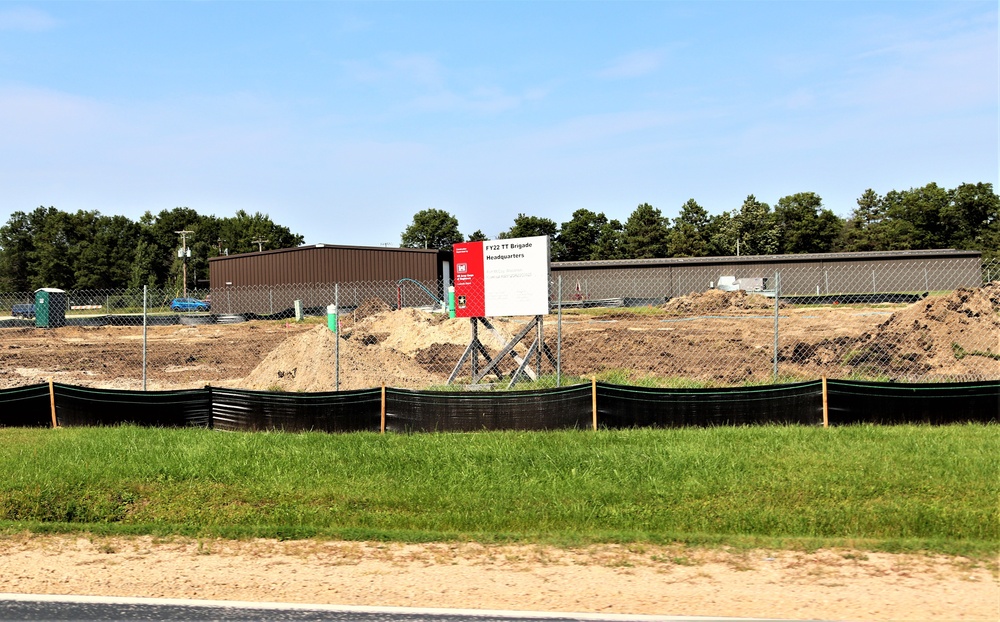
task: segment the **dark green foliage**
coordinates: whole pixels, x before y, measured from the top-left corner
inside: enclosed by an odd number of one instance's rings
[[[593,260],[609,260],[626,258],[623,243],[624,227],[618,220],[614,219],[602,225],[590,259]]]
[[[498,239],[506,239],[527,237],[544,236],[555,237],[558,229],[557,224],[551,219],[526,215],[520,212],[515,219],[514,224],[511,229],[498,235]]]
[[[711,219],[707,211],[693,199],[689,199],[682,207],[679,216],[674,219],[668,235],[668,245],[671,257],[699,257],[709,255],[710,243],[710,227]]]
[[[822,200],[816,193],[804,192],[780,198],[774,210],[774,216],[779,242],[779,253],[786,254],[832,252],[844,226],[844,222],[831,211],[822,207]]]
[[[603,229],[608,223],[607,217],[602,213],[598,214],[586,209],[579,209],[574,212],[570,221],[562,223],[558,236],[553,245],[553,259],[557,261],[582,261],[594,259],[598,249]]]
[[[182,264],[176,253],[181,243],[177,231],[192,231],[187,240],[192,253],[188,264],[189,286],[194,285],[195,276],[208,277],[208,258],[221,254],[217,238],[227,237],[227,246],[235,252],[246,252],[257,249],[249,240],[268,239],[270,249],[300,245],[304,237],[292,233],[285,227],[274,224],[268,216],[257,213],[252,216],[241,210],[232,218],[199,215],[193,210],[181,207],[162,211],[156,216],[148,212],[136,223],[123,216],[104,216],[97,212],[80,211],[74,214],[62,212],[53,207],[40,207],[29,213],[15,212],[0,230],[0,291],[28,291],[43,287],[56,287],[66,289],[102,289],[161,285],[174,282],[181,288]]]
[[[489,238],[480,230],[478,229],[467,237],[467,242],[472,242],[487,241]]]
[[[643,203],[636,208],[625,223],[622,239],[622,247],[625,257],[631,259],[668,257],[668,231],[666,222],[660,211],[647,203]]]
[[[863,251],[950,248],[982,251],[985,259],[997,257],[1000,247],[1000,200],[989,183],[963,184],[952,190],[947,190],[932,183],[925,186],[902,191],[891,190],[883,198],[869,188],[858,200],[858,206],[846,224],[844,235],[844,250]]]
[[[446,211],[432,208],[420,211],[414,215],[412,222],[401,235],[401,246],[407,248],[420,248],[449,250],[453,244],[463,242],[465,237],[460,233],[458,219]]]

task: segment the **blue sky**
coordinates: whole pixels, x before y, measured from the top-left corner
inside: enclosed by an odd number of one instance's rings
[[[998,182],[1000,131],[997,2],[566,2],[0,2],[0,222],[41,205],[130,216],[183,206],[224,218],[239,209],[264,212],[311,243],[395,246],[414,213],[431,207],[453,213],[466,235],[478,229],[491,237],[509,228],[518,212],[564,222],[581,207],[624,221],[639,203],[648,202],[671,218],[690,197],[714,214],[737,209],[749,193],[774,206],[780,197],[803,191],[817,192],[832,211],[847,217],[864,190],[906,189],[934,182],[949,188],[965,182]]]

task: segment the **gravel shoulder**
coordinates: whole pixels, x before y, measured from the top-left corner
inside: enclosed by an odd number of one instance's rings
[[[178,538],[14,535],[0,539],[0,592],[293,602],[319,604],[530,610],[641,614],[875,620],[1000,620],[1000,588],[996,564],[984,564],[957,557],[890,554],[843,550],[805,552],[757,550],[734,552],[670,546],[602,545],[570,550],[545,546],[487,546],[471,543],[407,544],[327,541],[201,540]]]

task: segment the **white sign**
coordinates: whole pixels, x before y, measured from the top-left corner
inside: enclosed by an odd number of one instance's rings
[[[457,244],[453,247],[456,268],[455,281],[457,317],[482,317],[549,314],[549,236],[532,237]]]

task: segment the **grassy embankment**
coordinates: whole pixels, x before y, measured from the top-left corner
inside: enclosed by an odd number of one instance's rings
[[[849,546],[872,550],[929,551],[995,559],[1000,543],[1000,425],[832,428],[774,427],[533,433],[427,434],[423,435],[228,433],[192,429],[86,428],[52,430],[0,429],[0,530],[85,531],[109,534],[179,534],[195,536],[249,537],[507,541],[576,544],[596,542],[636,542],[798,548]]]

